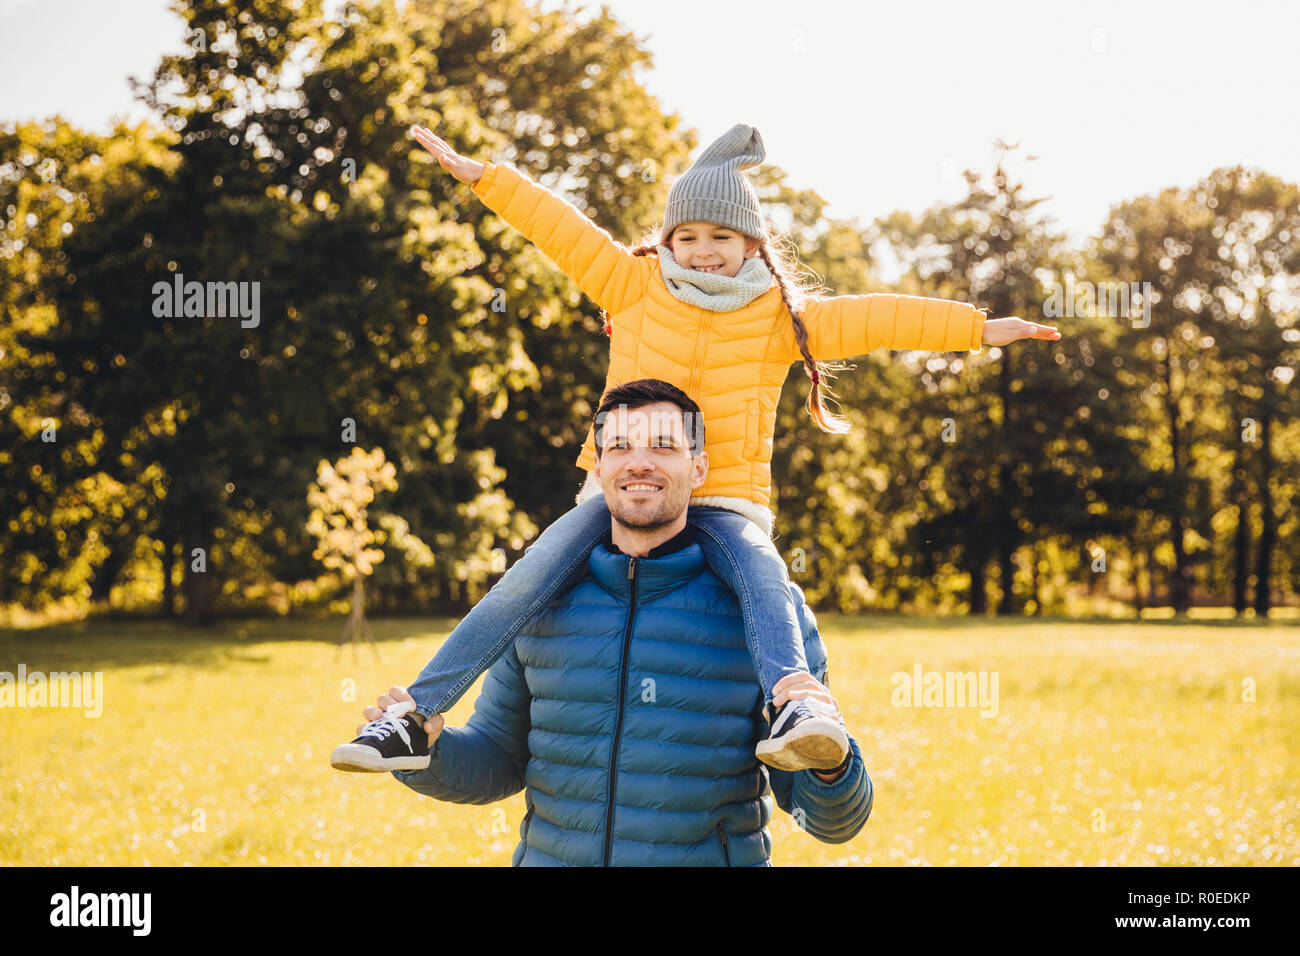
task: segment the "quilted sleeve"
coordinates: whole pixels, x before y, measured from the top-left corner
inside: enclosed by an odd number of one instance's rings
[[[980,351],[986,314],[972,305],[950,300],[882,293],[814,298],[807,303],[802,315],[808,334],[808,344],[814,359],[832,361],[860,355],[881,347],[893,350],[954,351],[962,350]],[[802,356],[795,346],[791,361],[802,361]],[[792,332],[786,337],[792,346],[794,341]]]
[[[845,843],[859,833],[866,823],[872,808],[874,792],[858,743],[849,735],[851,760],[843,775],[833,782],[827,783],[808,770],[793,772],[768,769],[773,794],[779,807],[793,816],[799,826],[819,841],[834,844]],[[828,661],[825,647],[818,633],[814,614],[808,606],[801,588],[792,581],[791,588],[800,617],[805,640],[806,659],[812,675],[829,688]]]
[[[528,736],[531,724],[530,713],[531,699],[513,643],[498,661],[489,669],[472,715],[463,728],[444,728],[431,751],[429,766],[422,770],[392,772],[397,779],[415,791],[440,800],[468,804],[488,804],[508,797],[523,789],[525,771],[529,758]]]
[[[486,170],[472,188],[485,204],[534,244],[595,303],[612,314],[622,311],[644,295],[652,266],[644,256],[635,256],[571,204],[509,165],[486,163]]]
[[[858,743],[850,734],[849,741],[852,759],[843,776],[831,783],[824,782],[808,770],[793,772],[769,770],[774,795],[779,806],[794,817],[799,826],[819,841],[834,844],[845,843],[858,834],[865,825],[870,814],[874,797],[872,783],[867,773]]]

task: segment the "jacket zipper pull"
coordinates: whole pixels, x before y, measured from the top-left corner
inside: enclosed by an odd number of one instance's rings
[[[630,580],[634,579],[634,575],[637,558],[634,556],[630,558],[628,568],[628,579]]]

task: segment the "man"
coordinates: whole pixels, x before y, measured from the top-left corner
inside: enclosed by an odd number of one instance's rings
[[[597,415],[595,473],[612,517],[609,535],[591,554],[585,576],[527,624],[506,652],[488,671],[473,714],[464,728],[445,729],[441,714],[420,726],[409,694],[396,686],[365,711],[368,733],[402,738],[421,770],[394,770],[397,779],[418,792],[450,802],[486,804],[524,790],[527,809],[512,865],[770,865],[768,775],[778,804],[820,841],[841,844],[859,832],[870,813],[873,792],[856,742],[849,736],[849,755],[838,769],[786,772],[763,767],[753,755],[764,726],[763,700],[749,654],[737,597],[711,571],[686,519],[690,496],[708,474],[699,408],[685,393],[665,382],[644,379],[609,391]],[[840,719],[836,702],[822,682],[806,674],[786,677],[777,688]],[[792,584],[801,614],[808,667],[825,680],[826,653],[800,589]]]

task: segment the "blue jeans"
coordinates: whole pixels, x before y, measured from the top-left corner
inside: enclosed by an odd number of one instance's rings
[[[611,516],[603,497],[597,496],[570,510],[549,526],[458,625],[408,689],[422,718],[448,711],[461,697],[468,687],[504,653],[525,622],[584,576],[593,547],[611,527]],[[696,531],[695,538],[712,570],[739,598],[750,653],[766,704],[772,701],[772,686],[787,673],[808,673],[802,631],[785,563],[770,538],[749,519],[721,507],[690,505],[687,518]]]

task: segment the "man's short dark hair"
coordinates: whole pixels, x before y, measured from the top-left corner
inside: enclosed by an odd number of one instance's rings
[[[632,409],[660,402],[668,402],[676,405],[682,410],[685,435],[692,458],[699,456],[704,449],[704,419],[698,404],[679,388],[665,381],[647,378],[620,385],[608,392],[598,408],[595,420],[595,451],[597,458],[601,455],[604,420],[610,412],[621,407]]]

